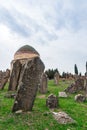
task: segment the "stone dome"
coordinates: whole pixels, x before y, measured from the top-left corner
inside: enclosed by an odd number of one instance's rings
[[[17,50],[15,54],[14,55],[14,60],[28,59],[34,58],[35,57],[39,57],[39,53],[32,47],[28,45],[24,45],[26,46],[23,46]]]

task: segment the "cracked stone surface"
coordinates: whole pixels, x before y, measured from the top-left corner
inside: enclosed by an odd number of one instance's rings
[[[44,65],[40,58],[36,57],[38,58],[34,58],[30,60],[28,60],[24,66],[24,67],[21,73],[22,73],[20,79],[20,81],[18,85],[18,90],[16,98],[13,106],[12,111],[13,112],[20,110],[25,111],[31,111],[33,106],[36,95],[38,88],[38,84],[40,83],[40,79],[42,74],[44,70]]]
[[[71,118],[68,114],[64,112],[60,112],[56,113],[57,112],[52,112],[54,117],[58,122],[60,124],[69,124],[76,123],[76,121]]]

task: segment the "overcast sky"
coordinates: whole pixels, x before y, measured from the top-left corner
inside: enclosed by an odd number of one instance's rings
[[[5,69],[10,67],[10,63],[12,60],[15,52],[22,46],[27,44],[33,46],[40,54],[42,60],[43,60],[46,69],[51,68],[58,68],[58,70],[62,73],[63,71],[68,72],[74,72],[74,64],[77,64],[79,72],[85,73],[85,66],[87,59],[87,0],[0,0],[0,70],[5,70]]]

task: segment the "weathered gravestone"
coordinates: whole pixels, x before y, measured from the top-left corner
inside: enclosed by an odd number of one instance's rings
[[[77,90],[84,90],[84,79],[80,78],[76,80],[75,83],[77,87]]]
[[[76,80],[74,84],[73,82],[69,87],[65,89],[66,92],[73,93],[79,92],[80,90],[84,90],[84,79],[79,78],[79,79]]]
[[[10,76],[10,70],[8,69],[4,72],[0,71],[0,89],[4,89],[5,86],[8,81],[8,80]]]
[[[58,85],[59,81],[59,73],[57,71],[54,75],[54,81],[55,85]]]
[[[50,95],[49,95],[46,101],[46,106],[50,108],[57,108],[59,104],[58,99],[58,97],[52,94]]]
[[[59,97],[68,97],[66,93],[64,92],[59,92]]]
[[[58,122],[60,124],[72,124],[77,122],[71,118],[67,113],[63,112],[52,112],[54,117]],[[67,128],[67,130],[68,130],[68,129]],[[70,129],[69,128],[69,130],[70,130]]]
[[[22,72],[21,73],[20,81],[18,87],[18,92],[13,106],[12,111],[13,112],[21,110],[24,111],[31,111],[33,106],[36,95],[38,88],[38,84],[40,83],[40,79],[42,74],[44,70],[44,65],[42,61],[41,61],[39,57],[35,58],[34,58],[30,60],[27,60],[27,61]]]
[[[12,91],[17,90],[18,85],[20,76],[20,71],[21,73],[22,66],[19,60],[15,61],[15,63],[13,64],[13,68],[11,73],[9,86],[8,89],[8,91]]]
[[[44,72],[41,77],[40,87],[39,90],[41,94],[43,94],[47,93],[48,81],[47,76]]]
[[[80,102],[82,102],[86,101],[86,97],[85,96],[81,94],[77,94],[75,97],[75,101]]]

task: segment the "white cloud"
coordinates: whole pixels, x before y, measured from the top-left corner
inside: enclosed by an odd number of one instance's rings
[[[21,0],[14,0],[16,1],[8,0],[9,1],[4,0],[0,0],[0,31],[0,43],[1,47],[0,49],[1,55],[0,59],[2,62],[2,64],[0,64],[0,69],[5,69],[9,66],[10,62],[13,58],[13,56],[16,50],[20,47],[25,44],[28,44],[34,47],[40,53],[41,57],[45,64],[46,68],[58,68],[60,72],[65,71],[73,72],[74,63],[75,64],[77,64],[80,71],[84,73],[85,71],[85,63],[87,59],[87,50],[86,52],[87,45],[86,40],[87,42],[87,11],[86,9],[87,5],[87,1],[85,0],[76,0],[54,0],[56,1],[50,0],[43,0],[45,1],[39,0]]]

